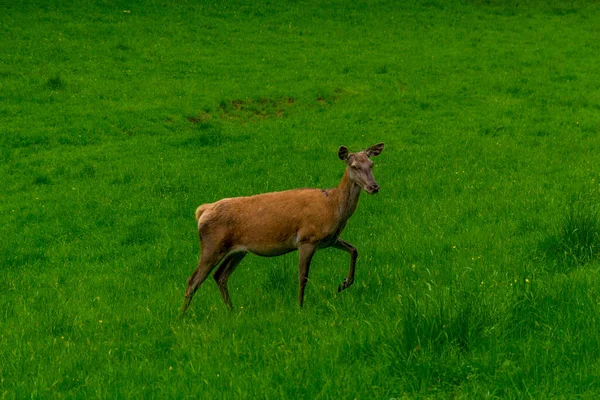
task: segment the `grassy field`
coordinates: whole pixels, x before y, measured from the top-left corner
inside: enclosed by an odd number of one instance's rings
[[[600,4],[595,1],[360,1],[229,1],[49,1],[1,3],[0,16],[0,398],[373,398],[596,398],[600,393],[600,36]],[[349,255],[335,250],[321,250],[314,258],[303,310],[297,306],[297,253],[269,259],[247,256],[228,285],[236,310],[228,312],[212,279],[202,285],[184,318],[179,316],[187,279],[197,264],[199,248],[193,210],[199,205],[222,198],[301,187],[336,187],[345,166],[335,155],[340,144],[357,151],[383,140],[387,149],[373,161],[381,193],[363,198],[342,237],[359,248],[356,285],[338,294],[337,287],[347,273]]]

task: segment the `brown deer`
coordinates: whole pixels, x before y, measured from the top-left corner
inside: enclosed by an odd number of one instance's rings
[[[349,287],[354,282],[355,266],[358,253],[356,248],[339,237],[349,219],[356,210],[362,189],[373,195],[380,189],[372,174],[373,163],[369,158],[378,155],[384,150],[384,143],[380,143],[353,154],[344,145],[339,148],[338,157],[348,165],[339,185],[332,189],[298,189],[262,194],[246,197],[228,198],[198,207],[196,211],[201,248],[201,255],[198,267],[189,278],[182,313],[186,311],[195,292],[216,266],[221,263],[214,276],[224,301],[229,308],[233,308],[227,287],[229,277],[248,252],[267,257],[282,255],[299,249],[299,284],[298,299],[301,308],[308,279],[310,262],[317,249],[332,247],[348,252],[351,256],[348,277],[338,286],[338,292]]]

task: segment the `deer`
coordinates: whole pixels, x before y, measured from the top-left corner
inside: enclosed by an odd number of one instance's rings
[[[298,293],[299,304],[302,309],[312,257],[317,250],[330,247],[350,253],[350,263],[348,275],[338,287],[338,293],[354,284],[356,262],[358,255],[357,249],[340,237],[349,219],[356,211],[362,189],[371,195],[377,193],[380,188],[373,176],[371,158],[380,154],[384,148],[384,143],[379,143],[359,152],[352,153],[344,146],[339,147],[338,157],[347,164],[343,176],[337,187],[330,189],[297,189],[259,194],[251,196],[227,198],[199,206],[195,213],[200,241],[201,253],[198,265],[188,280],[182,312],[187,310],[196,291],[218,264],[219,266],[213,276],[217,284],[224,302],[229,309],[233,309],[227,285],[231,275],[249,251],[257,256],[269,257],[279,256],[297,250],[299,254],[298,275],[299,280]]]

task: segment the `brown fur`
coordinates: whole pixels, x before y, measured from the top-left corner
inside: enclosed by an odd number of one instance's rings
[[[267,257],[280,255],[300,249],[300,278],[299,300],[302,305],[310,260],[316,249],[333,246],[352,254],[350,274],[338,290],[344,289],[352,284],[354,277],[354,266],[357,254],[355,248],[339,238],[348,220],[356,209],[362,188],[375,194],[379,188],[372,176],[372,163],[368,157],[378,155],[383,149],[382,143],[359,153],[349,153],[345,147],[341,147],[338,155],[348,166],[338,187],[325,191],[321,189],[297,189],[245,197],[227,198],[198,207],[195,212],[202,249],[202,255],[199,266],[189,280],[183,311],[187,308],[195,291],[217,264],[224,259],[215,275],[225,303],[232,307],[227,288],[227,279],[247,252]]]

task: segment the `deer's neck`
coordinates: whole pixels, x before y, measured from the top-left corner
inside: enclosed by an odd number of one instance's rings
[[[361,187],[357,185],[349,179],[347,170],[346,170],[342,179],[336,189],[338,208],[338,215],[340,219],[340,225],[344,226],[346,222],[354,213],[357,207],[361,191]]]

